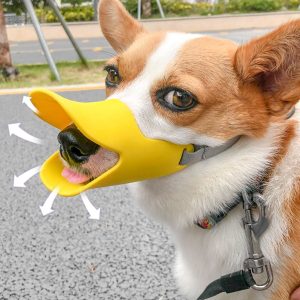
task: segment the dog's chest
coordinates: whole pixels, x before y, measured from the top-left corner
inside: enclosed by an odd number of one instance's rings
[[[221,276],[241,269],[244,261],[248,257],[245,234],[241,220],[243,216],[242,206],[237,207],[220,223],[210,231],[203,230],[194,225],[195,218],[204,216],[221,208],[224,203],[229,204],[237,193],[241,192],[249,183],[249,178],[256,178],[257,174],[263,172],[268,164],[268,159],[277,149],[273,147],[276,134],[273,130],[265,139],[253,144],[249,143],[243,147],[230,150],[218,156],[218,159],[212,159],[198,166],[193,166],[175,175],[150,181],[130,185],[132,194],[144,211],[165,224],[170,230],[175,241],[177,254],[176,259],[175,276],[183,294],[190,299],[196,299],[208,284]],[[274,267],[275,279],[278,266],[283,258],[279,253],[288,253],[289,249],[283,249],[283,241],[288,231],[288,224],[283,208],[293,191],[295,178],[299,175],[300,160],[299,156],[300,140],[289,146],[288,152],[274,171],[272,177],[265,190],[264,194],[270,226],[261,239],[261,245],[264,255],[270,260]],[[257,292],[250,290],[234,294],[234,299],[241,300],[268,300],[272,289],[267,292]],[[211,299],[220,300],[233,299],[233,295],[222,295]],[[272,287],[276,287],[276,282]]]

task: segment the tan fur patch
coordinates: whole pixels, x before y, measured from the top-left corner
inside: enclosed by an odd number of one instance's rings
[[[276,289],[271,298],[273,300],[289,300],[290,296],[294,289],[300,285],[300,228],[300,178],[295,180],[294,185],[293,184],[294,189],[290,199],[286,199],[284,208],[286,217],[290,225],[285,237],[285,244],[293,251],[292,255],[283,259],[279,268],[279,272],[276,273],[276,279],[275,283],[277,284]],[[286,154],[292,139],[296,136],[295,131],[295,121],[290,121],[286,129],[279,142],[280,146],[276,155],[271,160],[272,167],[267,177],[271,177],[274,169],[279,164]]]
[[[239,48],[235,57],[235,67],[243,82],[251,82],[260,87],[266,101],[269,111],[274,115],[281,115],[286,114],[289,109],[298,102],[300,95],[300,20],[295,20],[280,27],[276,30],[260,38],[253,40]]]
[[[269,119],[264,101],[258,89],[250,85],[240,89],[239,82],[233,67],[234,54],[237,48],[236,44],[229,41],[216,39],[209,37],[203,37],[187,42],[181,50],[176,60],[162,80],[156,83],[152,90],[152,98],[154,106],[158,113],[162,115],[178,126],[185,126],[190,128],[201,134],[225,140],[238,135],[246,135],[254,137],[259,137],[264,134],[268,124]],[[197,97],[199,104],[190,110],[183,112],[175,113],[161,106],[156,100],[156,91],[167,86],[174,86],[188,91]]]
[[[137,77],[138,77],[143,70],[148,60],[151,55],[159,45],[164,38],[166,34],[165,32],[158,32],[154,33],[146,33],[140,34],[136,41],[127,49],[123,52],[118,55],[107,62],[108,66],[110,64],[118,66],[119,74],[122,80],[119,86],[115,89],[108,89],[107,92],[108,96],[111,93],[124,88],[132,81]]]
[[[104,35],[111,45],[117,52],[121,52],[128,48],[134,41],[140,33],[145,32],[145,30],[126,10],[119,0],[101,0],[99,6],[99,19],[101,28]]]

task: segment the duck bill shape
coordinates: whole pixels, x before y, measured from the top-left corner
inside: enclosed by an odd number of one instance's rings
[[[109,169],[94,179],[85,183],[76,184],[68,181],[62,174],[64,167],[62,160],[58,151],[51,155],[44,163],[41,170],[40,175],[42,181],[50,191],[58,188],[60,196],[74,196],[88,189],[122,184],[156,178],[169,175],[179,171],[187,166],[179,164],[184,151],[193,152],[193,145],[178,145],[162,140],[148,138],[144,136],[139,127],[132,112],[127,105],[117,99],[112,99],[96,102],[79,102],[66,99],[59,95],[44,89],[35,89],[30,94],[32,103],[37,109],[37,116],[51,125],[61,130],[73,123],[83,135],[101,147],[105,148],[118,154],[118,161]]]

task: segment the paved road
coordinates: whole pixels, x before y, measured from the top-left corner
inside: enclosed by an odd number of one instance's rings
[[[140,212],[134,205],[125,186],[101,189],[88,192],[88,196],[95,206],[101,208],[101,221],[89,220],[87,212],[79,197],[71,198],[56,198],[54,205],[54,213],[46,217],[42,216],[39,206],[43,204],[49,193],[36,177],[29,181],[26,189],[13,188],[13,174],[19,175],[25,171],[40,164],[57,146],[56,137],[57,131],[34,117],[28,109],[21,104],[21,95],[15,96],[0,96],[0,136],[2,157],[0,161],[1,174],[0,191],[0,300],[117,300],[121,299],[140,300],[178,300],[182,299],[178,294],[171,273],[171,264],[174,255],[173,248],[164,230],[158,225],[153,223]],[[7,124],[22,122],[22,128],[35,136],[46,140],[44,145],[34,145],[13,136],[9,138]],[[104,94],[99,91],[65,93],[68,97],[79,100],[100,100]]]
[[[14,64],[28,64],[45,63],[46,61],[38,42],[23,42],[21,43],[13,43],[10,45]],[[114,52],[104,38],[96,38],[92,39],[79,39],[78,41],[79,45],[87,59],[92,60],[106,59],[113,56]],[[73,61],[78,60],[78,58],[72,47],[71,43],[67,40],[54,40],[48,42],[49,47],[55,61]],[[230,39],[240,43],[244,42],[252,38],[263,34],[269,30],[256,29],[258,30],[238,30],[226,32],[205,33],[213,36]]]

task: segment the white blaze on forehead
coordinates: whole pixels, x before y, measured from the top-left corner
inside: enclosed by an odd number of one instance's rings
[[[133,113],[140,129],[147,138],[160,139],[172,142],[178,144],[201,144],[212,146],[218,145],[223,143],[223,141],[207,136],[198,134],[190,128],[177,126],[173,124],[168,120],[156,112],[152,104],[150,92],[152,85],[158,80],[162,79],[174,62],[178,53],[185,43],[193,39],[199,38],[203,35],[180,33],[168,33],[166,37],[152,54],[146,64],[145,68],[135,80],[123,90],[112,94],[108,99],[118,99],[127,104]]]

